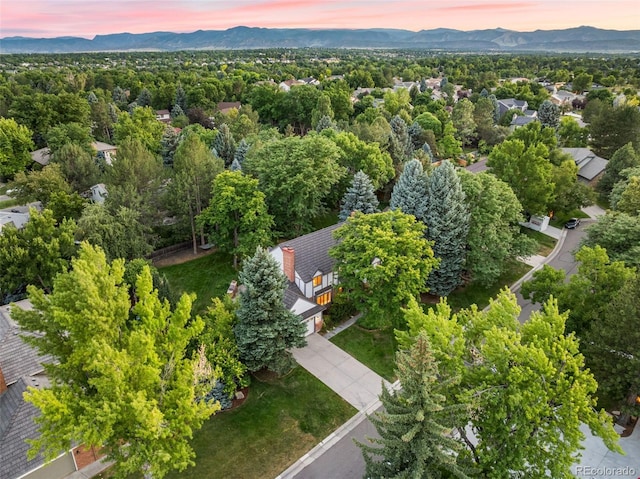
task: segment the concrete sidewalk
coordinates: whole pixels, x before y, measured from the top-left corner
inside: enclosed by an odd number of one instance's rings
[[[317,333],[307,337],[307,346],[292,351],[294,357],[299,364],[360,411],[364,410],[372,403],[377,401],[382,389],[383,379],[361,363]]]

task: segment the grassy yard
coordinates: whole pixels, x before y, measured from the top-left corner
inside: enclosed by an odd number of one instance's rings
[[[15,206],[19,204],[18,200],[12,199],[7,199],[9,200],[0,201],[0,209],[9,208]]]
[[[178,293],[196,293],[197,297],[194,307],[195,312],[200,313],[207,309],[212,297],[220,297],[225,294],[231,281],[237,278],[237,272],[233,269],[231,256],[216,252],[181,264],[160,268],[160,272],[166,275],[172,288]]]
[[[167,478],[211,479],[220,478],[239,478],[245,479],[269,477],[275,477],[356,413],[355,409],[301,367],[297,368],[285,378],[268,383],[253,380],[246,403],[234,410],[220,413],[205,423],[202,429],[194,434],[192,445],[197,455],[196,466],[180,473],[168,475]]]
[[[355,409],[304,369],[298,367],[285,378],[264,382],[253,379],[246,402],[236,409],[219,413],[207,421],[199,431],[195,432],[191,444],[196,454],[196,465],[183,471],[167,474],[167,479],[187,478],[192,479],[258,479],[277,476],[356,413]],[[92,479],[108,479],[113,475],[108,471]],[[141,479],[141,476],[131,475],[127,479]]]
[[[556,245],[557,240],[541,232],[530,229],[531,228],[521,227],[521,232],[535,240],[538,245],[538,247],[535,253],[544,256],[548,256]]]
[[[570,219],[575,217],[576,218],[589,218],[589,216],[580,209],[576,209],[568,212],[560,212],[554,215],[554,218],[550,220],[549,225],[559,228],[563,228],[565,223]]]
[[[380,330],[367,330],[356,325],[348,328],[330,339],[330,341],[348,353],[362,363],[384,378],[390,381],[395,381],[394,371],[395,363],[395,353],[397,346],[392,328]]]
[[[456,310],[470,307],[472,304],[476,304],[480,310],[489,305],[489,299],[495,297],[503,287],[511,285],[530,270],[531,266],[525,264],[517,261],[512,261],[507,270],[493,286],[486,287],[476,283],[472,283],[456,290],[448,296],[448,303]]]
[[[313,231],[321,229],[337,224],[339,220],[338,216],[340,211],[330,211],[326,213],[313,219],[312,223]]]

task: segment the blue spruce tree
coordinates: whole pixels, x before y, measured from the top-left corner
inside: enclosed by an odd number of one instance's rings
[[[433,171],[429,179],[428,190],[429,201],[427,203],[424,222],[427,226],[427,238],[434,242],[433,249],[435,257],[440,259],[440,266],[433,270],[428,278],[427,283],[431,293],[441,296],[446,296],[461,284],[461,278],[466,256],[466,240],[469,228],[470,214],[460,182],[459,178],[452,163],[445,161]]]
[[[378,211],[378,200],[375,194],[373,186],[368,176],[363,171],[358,171],[354,176],[351,186],[347,190],[341,202],[341,210],[339,216],[340,220],[344,221],[355,211],[359,211],[366,214],[374,213]]]
[[[390,205],[391,209],[400,209],[403,213],[414,215],[418,220],[423,221],[427,202],[427,177],[423,169],[422,163],[418,160],[414,159],[405,163],[404,168],[398,180],[394,186],[391,196]]]

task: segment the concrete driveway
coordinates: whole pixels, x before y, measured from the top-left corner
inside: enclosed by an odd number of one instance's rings
[[[292,351],[294,357],[299,364],[360,411],[365,410],[369,405],[377,400],[381,390],[383,379],[377,374],[323,337],[318,334],[313,334],[307,337],[307,346]],[[386,386],[390,384],[385,381]]]

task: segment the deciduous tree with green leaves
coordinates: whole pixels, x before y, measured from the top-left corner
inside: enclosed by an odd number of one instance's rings
[[[422,329],[428,334],[439,367],[440,381],[460,377],[460,381],[441,391],[451,401],[467,405],[469,413],[455,427],[466,448],[458,457],[458,464],[468,461],[478,477],[489,478],[514,476],[568,478],[573,477],[570,469],[585,437],[580,428],[584,423],[612,450],[619,452],[618,437],[605,410],[595,410],[597,384],[578,349],[578,341],[574,335],[565,333],[566,314],[560,314],[556,300],[550,299],[540,312],[534,312],[523,325],[518,320],[520,310],[515,295],[504,289],[484,312],[474,307],[452,315],[447,303],[442,303],[433,311],[424,313],[417,302],[412,302],[406,310],[409,327],[408,333],[396,333],[401,345],[412,341]]]
[[[612,261],[621,261],[630,266],[640,267],[640,216],[634,215],[630,215],[624,212],[616,211],[611,211],[600,217],[596,223],[589,225],[586,229],[587,236],[583,240],[585,245],[592,247],[599,246],[603,247]]]
[[[244,288],[241,292],[234,331],[241,360],[251,372],[267,369],[281,375],[289,371],[294,363],[289,349],[306,345],[304,335],[306,329],[299,316],[287,309],[283,303],[287,280],[276,261],[267,250],[259,246],[254,255],[245,261],[239,279]]]
[[[489,173],[483,172],[474,175],[464,170],[459,170],[461,184],[470,213],[469,231],[467,235],[467,248],[465,269],[470,272],[473,280],[485,285],[492,285],[507,268],[509,261],[521,256],[526,256],[532,253],[536,243],[520,231],[519,222],[523,221],[522,207],[510,186]]]
[[[211,195],[212,199],[209,205],[198,217],[198,224],[202,225],[219,250],[232,254],[234,266],[237,270],[239,259],[253,255],[258,246],[266,246],[270,243],[273,218],[268,214],[264,194],[258,188],[258,180],[247,176],[239,171],[223,171],[214,180]]]
[[[50,460],[70,449],[76,441],[101,448],[114,463],[115,477],[121,478],[137,472],[161,479],[171,470],[181,471],[194,463],[194,453],[188,441],[206,419],[218,409],[218,405],[203,400],[203,384],[210,381],[211,367],[186,355],[188,345],[203,329],[202,319],[191,319],[192,296],[184,295],[172,311],[168,302],[161,302],[152,287],[152,278],[147,266],[138,277],[135,289],[138,301],[131,307],[129,287],[124,281],[124,260],[109,263],[100,249],[83,244],[70,272],[56,276],[51,295],[35,288],[29,290],[33,311],[14,308],[12,315],[24,330],[42,333],[25,338],[42,353],[53,356],[54,360],[45,366],[52,386],[42,389],[29,389],[24,398],[42,411],[37,420],[41,435],[32,442],[31,457],[42,449]]]
[[[0,268],[3,272],[0,276],[0,296],[2,300],[9,295],[24,290],[25,286],[31,284],[50,293],[54,277],[59,273],[64,272],[69,268],[69,262],[76,252],[76,247],[74,243],[74,234],[76,230],[76,223],[72,220],[64,220],[59,223],[55,220],[52,211],[46,209],[41,213],[31,207],[30,212],[30,219],[22,229],[18,229],[11,225],[5,225],[0,236]]]
[[[339,243],[329,253],[336,261],[336,270],[345,294],[364,314],[363,323],[366,327],[379,328],[393,324],[397,326],[403,322],[399,309],[410,300],[426,290],[425,282],[431,271],[437,266],[438,262],[434,257],[431,245],[424,237],[424,224],[418,221],[412,216],[397,210],[391,210],[386,212],[370,214],[356,213],[333,233]]]
[[[186,135],[178,147],[174,156],[174,169],[168,193],[171,209],[187,219],[191,230],[194,255],[197,253],[197,241],[198,229],[196,223],[196,217],[208,206],[211,194],[211,186],[215,177],[223,170],[224,165],[222,160],[214,156],[197,134],[192,132]],[[202,228],[199,228],[201,246],[205,244],[204,232]]]
[[[338,148],[331,140],[313,132],[302,138],[296,136],[270,141],[262,145],[255,145],[250,151],[243,166],[243,171],[256,177],[259,181],[260,190],[265,194],[269,213],[273,215],[277,231],[292,236],[309,231],[312,219],[324,211],[322,201],[331,193],[333,188],[345,174],[345,169],[339,165],[338,160],[340,153]]]
[[[401,389],[391,392],[384,385],[380,397],[384,410],[369,417],[381,438],[369,439],[369,443],[356,442],[362,450],[366,465],[366,477],[406,477],[432,479],[444,477],[469,478],[464,469],[457,464],[457,458],[464,445],[450,434],[456,423],[456,416],[464,416],[464,405],[453,404],[442,392],[460,378],[449,378],[443,383],[440,378],[437,364],[426,332],[422,331],[407,351],[399,351],[396,360],[396,370]]]
[[[15,174],[23,170],[32,161],[30,154],[34,147],[32,139],[32,132],[25,125],[20,125],[13,119],[0,118],[0,177],[6,179],[13,178]]]

